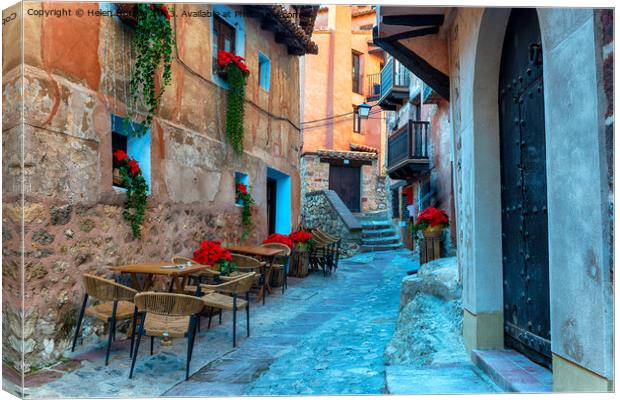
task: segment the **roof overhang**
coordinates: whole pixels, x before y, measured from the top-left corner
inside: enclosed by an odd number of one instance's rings
[[[377,23],[373,30],[373,42],[390,54],[429,86],[444,99],[449,100],[449,85],[447,43],[445,29],[442,29],[449,8],[443,7],[423,7],[377,6]]]

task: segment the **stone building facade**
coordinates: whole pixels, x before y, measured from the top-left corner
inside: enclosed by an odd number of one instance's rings
[[[384,157],[383,142],[385,127],[380,109],[374,107],[368,119],[360,118],[357,112],[357,106],[366,102],[371,106],[375,106],[380,82],[378,78],[383,60],[383,51],[371,43],[375,12],[372,6],[329,5],[319,9],[314,28],[313,37],[319,48],[319,54],[305,56],[304,114],[303,145],[301,161],[302,181],[302,208],[307,193],[318,190],[334,189],[352,212],[357,214],[387,209],[388,201],[385,188],[387,183],[383,168]]]
[[[469,350],[512,348],[552,368],[554,391],[613,391],[614,372],[613,341],[613,218],[613,114],[612,99],[613,41],[612,36],[613,10],[553,8],[511,10],[507,8],[405,8],[381,6],[374,38],[384,39],[384,48],[449,102],[457,221],[458,263],[463,275],[464,339]],[[405,15],[424,19],[432,28],[422,35],[405,34],[397,22]],[[523,180],[511,185],[507,172],[520,170],[537,174],[534,183],[546,182],[546,189],[531,190],[532,176],[519,173]],[[516,106],[533,112],[513,121],[504,116]],[[525,203],[510,202],[509,191],[526,187],[529,191],[521,190]],[[526,163],[506,164],[501,154],[519,154]],[[515,214],[538,228],[535,232],[522,222],[508,223]],[[514,130],[529,138],[507,142]],[[528,207],[529,202],[543,197],[543,206]],[[518,250],[521,242],[537,247]],[[512,269],[515,259],[522,269]],[[548,330],[540,330],[540,323],[548,325]],[[525,84],[536,78],[531,87]],[[516,238],[506,243],[506,237]]]
[[[248,242],[257,242],[267,236],[267,179],[274,179],[284,195],[275,208],[279,232],[286,233],[299,224],[300,204],[299,152],[302,147],[300,129],[300,54],[317,49],[310,40],[316,7],[294,9],[300,19],[287,21],[279,6],[233,6],[177,3],[171,23],[176,44],[173,51],[172,78],[147,137],[140,147],[145,158],[140,160],[149,177],[150,192],[141,240],[133,240],[128,223],[121,216],[126,193],[113,186],[111,136],[117,118],[127,116],[128,82],[136,50],[132,45],[132,30],[117,18],[97,11],[114,11],[112,3],[62,4],[74,14],[60,18],[40,16],[40,11],[58,8],[56,3],[18,3],[2,14],[12,21],[3,25],[3,212],[4,218],[3,233],[3,362],[21,372],[54,363],[66,351],[83,293],[81,278],[83,272],[109,276],[108,267],[149,260],[168,260],[175,254],[190,256],[202,240],[220,240],[225,244],[239,243],[242,230],[239,206],[235,206],[235,181],[243,177],[257,203],[253,209],[254,228]],[[235,154],[225,138],[226,85],[212,70],[213,17],[195,17],[210,12],[219,16],[234,32],[235,52],[244,57],[251,72],[246,86],[244,154]],[[257,11],[293,30],[278,32],[263,31],[261,17],[243,16],[241,12]],[[269,86],[260,80],[267,61]],[[95,324],[85,332],[100,332],[103,327]],[[285,43],[276,43],[275,35],[288,38]],[[75,12],[79,6],[86,14],[79,18]]]

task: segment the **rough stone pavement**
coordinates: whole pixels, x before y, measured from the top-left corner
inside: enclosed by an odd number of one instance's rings
[[[385,386],[383,351],[393,332],[398,313],[401,280],[416,263],[406,250],[378,253],[366,253],[341,261],[340,268],[333,275],[325,277],[315,273],[302,280],[291,279],[288,291],[283,296],[277,289],[264,306],[252,302],[252,336],[246,339],[244,318],[238,318],[238,347],[232,350],[230,313],[224,313],[224,323],[206,330],[205,319],[195,345],[189,381],[184,381],[186,340],[175,339],[171,347],[160,348],[157,338],[153,357],[148,354],[148,341],[143,339],[133,380],[128,379],[129,366],[128,343],[120,340],[114,344],[110,365],[103,366],[103,348],[79,348],[67,363],[45,372],[52,378],[35,381],[26,389],[26,396],[35,398],[72,397],[236,396],[241,395],[348,394],[382,394]]]

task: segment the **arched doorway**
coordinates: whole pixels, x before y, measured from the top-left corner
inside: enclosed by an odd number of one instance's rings
[[[500,157],[502,234],[503,292],[504,304],[504,343],[543,365],[551,368],[551,351],[547,201],[543,68],[542,45],[538,17],[535,9],[513,9],[509,18],[502,50],[499,81]]]

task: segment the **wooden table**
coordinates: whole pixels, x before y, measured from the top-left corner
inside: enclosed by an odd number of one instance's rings
[[[250,256],[263,258],[268,260],[263,276],[263,282],[257,296],[257,302],[262,299],[264,304],[265,291],[268,291],[271,295],[271,289],[269,283],[275,257],[281,254],[282,249],[272,248],[255,245],[253,246],[239,245],[237,246],[229,246],[225,248],[233,253],[236,253]]]
[[[210,266],[196,264],[182,269],[170,268],[161,268],[164,266],[176,265],[170,261],[166,262],[153,262],[141,263],[112,267],[108,268],[112,271],[120,273],[127,273],[131,275],[133,288],[140,292],[149,290],[153,282],[153,275],[169,276],[171,278],[177,293],[183,293],[184,288],[187,277],[200,271],[208,270]],[[140,285],[137,275],[142,274],[146,276],[144,286]],[[215,275],[219,275],[219,271],[209,270]]]

